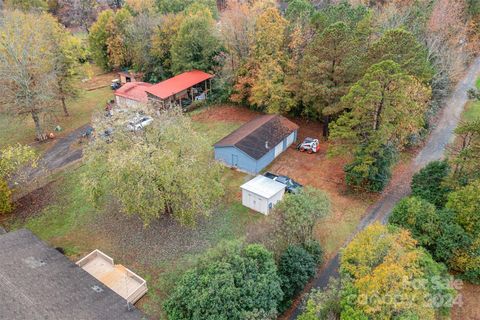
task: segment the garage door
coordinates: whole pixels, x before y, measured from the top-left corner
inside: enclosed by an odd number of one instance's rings
[[[294,141],[295,132],[292,132],[287,138],[287,147],[291,145]]]
[[[273,156],[277,157],[281,152],[282,154],[283,148],[283,141],[279,143],[275,148],[275,155]]]

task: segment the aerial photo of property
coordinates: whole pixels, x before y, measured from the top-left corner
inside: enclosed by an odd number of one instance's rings
[[[480,0],[0,0],[0,320],[476,320],[480,320]]]

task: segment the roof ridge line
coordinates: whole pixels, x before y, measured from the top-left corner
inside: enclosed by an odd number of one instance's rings
[[[264,116],[271,116],[271,118],[267,121],[260,124],[253,130],[249,133],[245,134],[243,137],[233,144],[233,146],[235,146],[239,143],[241,142],[250,135],[253,135],[256,131],[260,130],[262,126],[267,124],[271,122],[273,120],[279,117],[279,115],[277,114],[267,114]]]

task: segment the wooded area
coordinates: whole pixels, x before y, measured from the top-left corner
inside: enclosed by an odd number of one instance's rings
[[[458,292],[449,283],[452,277],[480,285],[480,118],[464,114],[443,159],[406,173],[411,184],[395,185],[394,172],[403,170],[425,143],[455,87],[480,52],[480,2],[475,0],[338,0],[285,0],[5,0],[0,14],[0,112],[20,129],[25,118],[35,125],[35,144],[24,146],[13,141],[0,149],[0,217],[10,229],[29,225],[54,243],[65,243],[75,253],[77,244],[66,236],[79,226],[79,240],[102,230],[122,244],[131,241],[123,251],[107,238],[93,243],[122,252],[138,250],[145,254],[135,261],[155,285],[140,308],[150,316],[177,319],[275,319],[299,303],[299,296],[327,259],[334,259],[339,249],[339,280],[333,279],[325,289],[311,291],[298,319],[449,319]],[[108,77],[125,72],[143,76],[146,87],[188,71],[201,70],[213,78],[206,97],[198,103],[199,110],[188,113],[180,108],[159,108],[147,102],[136,106],[112,107],[113,101],[97,101],[88,129],[73,138],[80,153],[78,167],[49,175],[56,187],[68,185],[61,206],[56,199],[27,219],[13,215],[22,174],[36,166],[44,151],[37,147],[53,136],[52,119],[75,117],[69,108],[86,93],[81,84],[90,80],[93,65]],[[256,218],[240,204],[238,187],[252,177],[224,167],[212,157],[214,143],[257,115],[265,114],[280,114],[302,125],[294,127],[316,135],[322,145],[316,159],[338,161],[328,177],[338,190],[322,190],[316,185],[300,186],[300,191],[286,194],[267,217]],[[325,241],[316,232],[340,205],[345,211],[355,200],[365,206],[338,224],[338,232],[346,234],[327,255]],[[407,188],[408,192],[394,200],[382,222],[361,224],[366,209],[396,188]],[[246,112],[245,119],[198,121],[194,118],[226,111],[229,107]],[[480,105],[480,83],[468,91],[469,104]],[[316,175],[299,164],[300,176]],[[132,121],[142,118],[149,123],[136,128]],[[129,233],[129,228],[140,220],[140,231]],[[170,279],[161,272],[173,269],[178,273]],[[268,139],[259,144],[270,150]],[[186,238],[199,239],[198,247]],[[185,232],[185,238],[171,236]],[[139,257],[134,253],[124,259]]]

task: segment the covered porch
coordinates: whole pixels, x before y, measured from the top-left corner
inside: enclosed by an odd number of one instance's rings
[[[160,108],[160,109],[169,108],[175,105],[179,106],[183,109],[188,108],[193,102],[206,100],[211,91],[211,81],[213,75],[197,70],[193,70],[181,74],[152,86],[146,90],[149,100]]]

